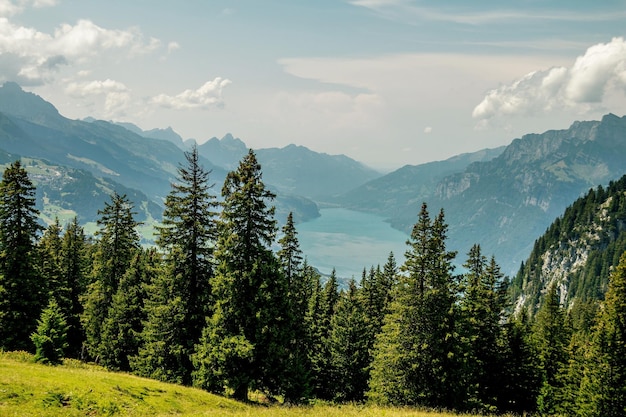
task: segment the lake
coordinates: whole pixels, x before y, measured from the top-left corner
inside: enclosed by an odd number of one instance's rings
[[[321,273],[329,275],[334,267],[338,277],[348,278],[353,277],[359,282],[364,267],[368,269],[372,266],[382,266],[386,263],[389,253],[393,251],[398,266],[404,262],[404,254],[407,248],[406,241],[409,236],[393,228],[385,222],[383,217],[341,208],[326,208],[320,210],[321,217],[296,225],[300,246],[310,265],[318,268]]]

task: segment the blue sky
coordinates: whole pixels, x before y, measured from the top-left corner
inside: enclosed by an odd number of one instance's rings
[[[0,82],[14,81],[55,104],[62,114],[71,118],[93,117],[134,123],[145,129],[173,127],[184,138],[206,139],[231,133],[254,148],[281,147],[294,142],[320,152],[346,155],[383,170],[445,158],[461,153],[507,144],[523,134],[568,127],[573,121],[597,119],[607,112],[626,115],[626,1],[606,0],[601,2],[524,0],[450,1],[384,0],[189,0],[181,1],[133,0],[0,0]]]

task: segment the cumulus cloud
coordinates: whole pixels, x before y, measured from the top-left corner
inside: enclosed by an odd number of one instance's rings
[[[104,97],[104,114],[107,117],[123,116],[131,103],[131,91],[127,86],[120,82],[109,79],[104,80],[97,80],[81,82],[72,82],[68,84],[65,90],[68,95],[72,97],[81,99],[97,97]]]
[[[514,115],[523,116],[565,108],[578,109],[602,105],[610,91],[626,92],[626,41],[621,37],[604,44],[598,44],[588,48],[584,55],[578,57],[571,67],[556,67],[546,70],[532,72],[510,84],[489,91],[480,103],[473,109],[473,117],[485,121],[499,116]]]
[[[83,64],[96,57],[101,57],[103,53],[115,52],[132,56],[139,54],[151,52],[160,46],[160,42],[154,38],[146,40],[138,29],[120,30],[112,30],[103,28],[88,20],[80,20],[75,25],[63,24],[52,33],[41,32],[33,28],[15,25],[5,17],[0,17],[0,72],[4,81],[8,80],[15,81],[23,85],[40,85],[52,79],[55,72],[62,66],[74,64]],[[6,3],[0,2],[0,16]]]
[[[58,2],[55,0],[21,0],[17,1],[9,0],[0,0],[0,16],[11,16],[22,12],[25,8],[30,7],[38,8],[49,7],[53,6]]]
[[[152,103],[166,108],[170,108],[178,110],[197,109],[206,109],[212,107],[223,107],[222,91],[227,85],[232,84],[230,80],[218,77],[207,82],[199,88],[195,90],[188,89],[174,96],[163,94],[159,94],[152,99]]]

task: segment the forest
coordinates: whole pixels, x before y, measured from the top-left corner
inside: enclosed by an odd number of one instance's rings
[[[365,268],[360,279],[340,288],[335,272],[323,278],[307,261],[298,244],[297,231],[291,214],[281,229],[274,218],[273,194],[263,183],[261,166],[252,150],[226,178],[218,198],[208,172],[199,163],[196,147],[188,152],[168,195],[154,248],[141,246],[133,204],[123,195],[113,194],[98,214],[98,230],[93,238],[86,235],[77,218],[63,226],[58,220],[45,228],[38,220],[34,186],[19,160],[5,169],[0,184],[0,350],[33,352],[37,361],[54,365],[68,358],[98,363],[109,369],[199,388],[246,402],[253,391],[283,404],[306,404],[315,401],[411,406],[462,412],[597,416],[624,416],[626,404],[626,252],[611,256],[615,264],[605,268],[609,277],[605,293],[579,308],[564,308],[554,285],[547,290],[537,311],[513,309],[510,284],[494,258],[483,254],[478,242],[464,256],[462,273],[453,266],[458,254],[446,246],[448,229],[443,209],[432,215],[425,203],[420,207],[401,262],[391,252],[385,265]]]

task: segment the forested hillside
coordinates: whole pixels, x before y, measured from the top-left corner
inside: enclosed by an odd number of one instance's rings
[[[90,240],[75,219],[62,226],[58,220],[44,230],[37,220],[36,189],[19,159],[8,166],[0,182],[0,350],[30,350],[38,362],[57,364],[70,357],[164,381],[193,386],[246,401],[252,391],[284,403],[299,404],[317,399],[340,403],[369,401],[373,403],[465,411],[558,414],[593,416],[621,415],[626,408],[623,377],[626,373],[623,301],[626,297],[626,253],[611,270],[603,308],[585,309],[586,315],[573,315],[560,304],[556,286],[551,285],[536,314],[511,313],[508,283],[495,258],[485,257],[478,242],[463,256],[447,248],[448,227],[443,209],[432,218],[425,202],[417,213],[402,262],[390,253],[385,265],[365,269],[360,280],[339,291],[335,274],[324,280],[307,263],[300,248],[292,215],[279,232],[273,205],[274,194],[264,185],[261,167],[253,150],[246,154],[235,169],[227,174],[218,199],[194,146],[177,170],[177,178],[167,196],[155,248],[141,247],[135,208],[127,196],[113,193],[97,214],[98,233]],[[457,276],[453,263],[464,263],[465,273]]]
[[[617,265],[621,255],[626,249],[626,175],[619,180],[612,182],[605,188],[601,186],[588,192],[565,210],[564,214],[558,217],[541,237],[537,239],[528,260],[523,264],[512,283],[511,292],[517,309],[525,307],[534,312],[540,305],[549,287],[556,286],[560,303],[569,309],[577,308],[604,299],[610,273]]]

